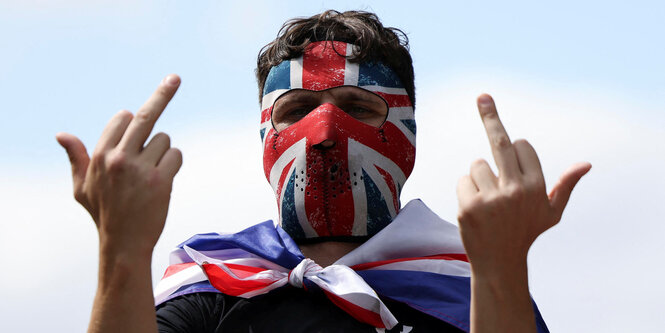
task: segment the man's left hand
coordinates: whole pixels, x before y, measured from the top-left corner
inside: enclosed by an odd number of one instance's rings
[[[546,230],[558,223],[572,191],[579,179],[590,170],[591,164],[584,162],[575,164],[562,174],[561,178],[548,195],[539,159],[534,149],[527,141],[522,139],[511,142],[500,120],[492,97],[484,93],[478,99],[478,108],[489,139],[499,175],[495,175],[486,160],[479,159],[471,165],[470,173],[459,180],[457,191],[459,202],[459,210],[458,217],[462,239],[474,272],[484,274],[495,274],[525,265],[528,251],[535,239]]]

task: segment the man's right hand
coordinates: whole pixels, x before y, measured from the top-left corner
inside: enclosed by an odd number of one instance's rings
[[[168,135],[161,133],[156,134],[146,146],[145,143],[151,132],[155,123],[175,93],[180,83],[180,78],[176,75],[169,75],[160,84],[156,91],[138,111],[135,116],[125,110],[120,111],[110,121],[104,130],[92,156],[89,156],[83,143],[75,136],[65,133],[58,133],[55,138],[66,150],[71,163],[75,198],[90,213],[98,228],[101,253],[133,253],[150,255],[163,229],[168,210],[173,179],[183,163],[180,150],[171,147]]]

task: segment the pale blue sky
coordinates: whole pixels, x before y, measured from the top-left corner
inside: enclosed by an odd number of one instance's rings
[[[2,0],[0,7],[0,110],[11,118],[1,125],[0,140],[13,143],[2,148],[4,160],[10,163],[31,163],[34,159],[53,159],[52,137],[57,131],[68,130],[83,136],[92,145],[105,120],[120,108],[136,109],[165,73],[178,72],[185,82],[172,106],[185,106],[186,111],[173,112],[162,120],[161,125],[195,126],[199,122],[226,121],[244,117],[257,117],[253,71],[257,50],[274,36],[283,21],[294,16],[310,15],[325,8],[364,8],[376,11],[386,25],[402,28],[410,36],[418,87],[447,80],[470,71],[493,73],[499,71],[558,86],[594,87],[612,94],[626,95],[650,105],[665,94],[665,45],[662,41],[664,27],[665,3],[660,1],[596,1],[518,2],[458,1],[418,2],[384,1],[358,6],[355,1],[234,2],[212,1],[46,1],[42,0],[14,1]],[[662,125],[664,114],[648,107],[652,112],[634,117],[654,117]],[[227,108],[238,112],[220,113]]]
[[[59,130],[75,133],[92,149],[107,120],[122,107],[135,112],[166,73],[179,73],[184,83],[156,127],[171,134],[173,144],[183,150],[185,163],[175,183],[168,223],[154,253],[153,278],[158,279],[166,265],[169,248],[196,232],[233,231],[275,216],[274,199],[262,172],[258,129],[259,113],[253,71],[258,50],[273,38],[284,21],[295,16],[308,16],[328,8],[375,10],[385,25],[401,28],[410,38],[417,83],[418,156],[414,173],[404,188],[403,203],[418,196],[442,217],[454,222],[456,212],[455,183],[476,157],[491,158],[473,100],[481,92],[493,93],[510,136],[530,139],[539,154],[548,184],[552,184],[567,165],[582,159],[595,165],[575,191],[561,223],[535,242],[529,257],[531,290],[553,332],[615,332],[648,331],[665,326],[664,241],[665,139],[665,1],[502,1],[370,1],[358,5],[356,1],[170,1],[0,0],[0,151],[0,248],[7,273],[0,274],[0,314],[0,331],[61,332],[83,331],[87,323],[96,281],[96,232],[87,214],[72,199],[67,158],[53,138]],[[60,306],[46,309],[42,305],[55,298]],[[37,274],[26,262],[38,262],[41,272]]]

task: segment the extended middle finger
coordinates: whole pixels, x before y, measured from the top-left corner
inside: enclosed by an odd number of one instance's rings
[[[491,147],[492,152],[499,172],[499,178],[511,179],[519,177],[520,173],[519,166],[514,148],[506,131],[499,118],[493,99],[488,94],[483,94],[478,99],[478,107]]]
[[[161,82],[159,86],[153,94],[137,112],[132,121],[129,125],[119,144],[120,148],[127,151],[136,152],[140,151],[151,132],[157,120],[175,93],[180,83],[180,78],[173,74],[168,76]]]

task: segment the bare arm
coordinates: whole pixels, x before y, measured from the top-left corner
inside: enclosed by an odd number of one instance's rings
[[[168,209],[173,179],[182,164],[182,156],[179,150],[170,147],[170,138],[164,133],[157,133],[150,142],[144,146],[156,121],[178,88],[181,80],[175,75],[168,75],[155,92],[134,116],[128,111],[121,111],[112,118],[104,130],[92,156],[88,156],[86,149],[82,142],[73,135],[62,133],[57,134],[57,140],[67,151],[72,167],[75,198],[91,215],[98,229],[100,246],[98,286],[88,332],[140,332],[157,331],[151,280],[151,258],[153,249],[163,229]]]
[[[498,116],[494,102],[489,95],[481,95],[478,99],[478,106],[490,143],[499,174],[495,175],[486,160],[477,160],[471,165],[470,174],[461,178],[458,185],[459,213],[460,232],[471,264],[472,275],[471,318],[471,329],[473,333],[490,332],[536,332],[534,314],[529,293],[527,267],[526,261],[529,248],[538,236],[558,222],[566,205],[571,192],[581,177],[591,169],[590,163],[577,163],[565,171],[548,196],[538,156],[532,146],[525,139],[511,142]]]

